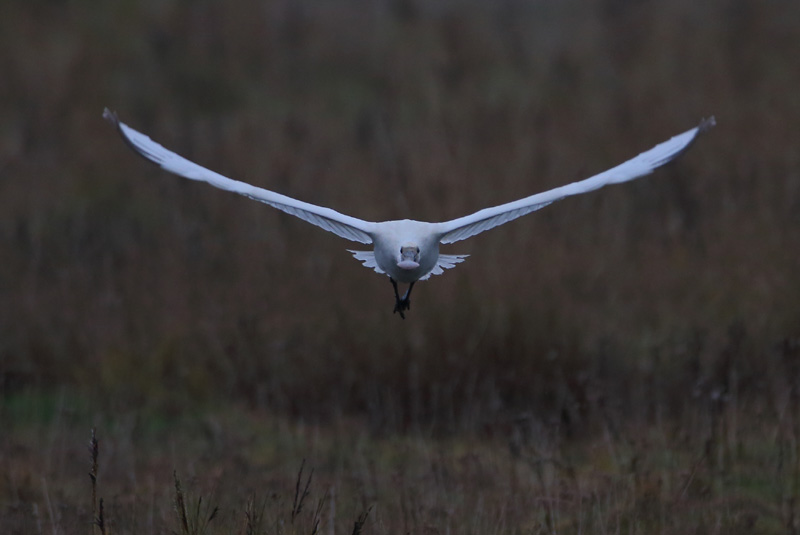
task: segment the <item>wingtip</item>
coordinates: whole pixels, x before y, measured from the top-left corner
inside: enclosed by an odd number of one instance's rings
[[[102,117],[107,121],[115,128],[122,139],[132,150],[149,161],[160,165],[159,163],[154,161],[151,157],[146,154],[142,147],[133,142],[129,134],[126,130],[130,130],[135,133],[132,129],[128,129],[126,125],[120,121],[116,112],[106,107],[103,112]]]
[[[716,121],[713,115],[709,117],[702,119],[698,127],[698,133],[703,133],[707,131],[716,126]]]
[[[102,117],[110,123],[115,126],[119,126],[119,120],[116,112],[112,111],[107,107],[103,111]]]

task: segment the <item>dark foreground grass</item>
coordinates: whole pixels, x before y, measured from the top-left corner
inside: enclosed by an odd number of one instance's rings
[[[33,389],[4,397],[1,407],[0,470],[0,525],[3,533],[171,533],[189,534],[440,533],[796,533],[798,518],[798,439],[800,428],[800,345],[789,340],[764,357],[776,366],[758,379],[762,384],[757,397],[747,388],[740,368],[728,368],[730,382],[712,387],[701,384],[686,392],[680,411],[670,410],[664,387],[654,382],[646,397],[648,407],[614,407],[614,397],[588,408],[582,425],[569,424],[566,412],[520,413],[473,432],[439,433],[412,430],[401,434],[373,432],[367,419],[342,417],[315,424],[240,405],[188,406],[173,411],[128,409],[109,412],[101,403],[65,389],[53,394]]]

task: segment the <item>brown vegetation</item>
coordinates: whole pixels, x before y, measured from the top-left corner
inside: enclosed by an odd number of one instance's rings
[[[72,455],[93,425],[116,446],[107,461],[104,520],[111,533],[179,531],[171,506],[172,473],[190,473],[202,492],[217,483],[221,514],[207,528],[227,533],[272,500],[289,500],[302,457],[315,469],[310,515],[327,490],[340,505],[322,510],[321,529],[345,532],[374,504],[361,530],[376,533],[654,531],[681,533],[748,530],[795,533],[798,528],[798,341],[800,337],[800,68],[800,4],[738,0],[499,2],[397,0],[174,2],[0,1],[0,427],[0,518],[19,531],[88,532],[94,505],[84,472]],[[446,219],[588,176],[715,115],[719,125],[678,162],[641,181],[569,200],[446,250],[473,255],[453,270],[415,288],[414,306],[404,323],[392,314],[391,285],[348,257],[349,243],[250,200],[168,175],[134,157],[100,116],[105,106],[167,146],[224,174],[366,219]],[[293,511],[283,503],[265,512],[271,521]],[[231,412],[242,413],[246,430],[225,423]]]

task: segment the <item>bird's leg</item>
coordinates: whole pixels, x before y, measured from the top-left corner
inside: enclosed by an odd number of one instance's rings
[[[401,318],[405,319],[404,311],[410,309],[410,295],[414,285],[416,281],[411,282],[408,289],[402,298],[399,297],[399,295],[396,281],[390,277],[394,289],[396,301],[394,309],[394,312],[400,314]]]
[[[409,309],[407,297],[410,292],[410,287],[403,299],[400,298],[396,281],[390,277],[391,282],[393,287],[396,301],[393,313],[399,313],[402,319],[405,319],[404,310]]]
[[[403,305],[405,309],[409,309],[410,311],[410,295],[414,285],[416,281],[412,281],[414,282],[411,282],[407,291],[401,300],[401,304]]]

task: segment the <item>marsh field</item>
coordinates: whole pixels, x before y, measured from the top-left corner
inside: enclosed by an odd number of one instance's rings
[[[350,0],[170,1],[2,0],[0,15],[0,534],[671,534],[800,533],[800,3],[780,0],[595,0]],[[589,176],[613,166],[715,114],[718,124],[675,163],[633,182],[567,200],[443,250],[471,256],[460,266],[417,286],[406,321],[392,314],[392,289],[386,278],[364,269],[344,250],[354,245],[262,204],[167,174],[134,155],[100,116],[106,106],[165,146],[228,176],[364,219],[447,220]]]

